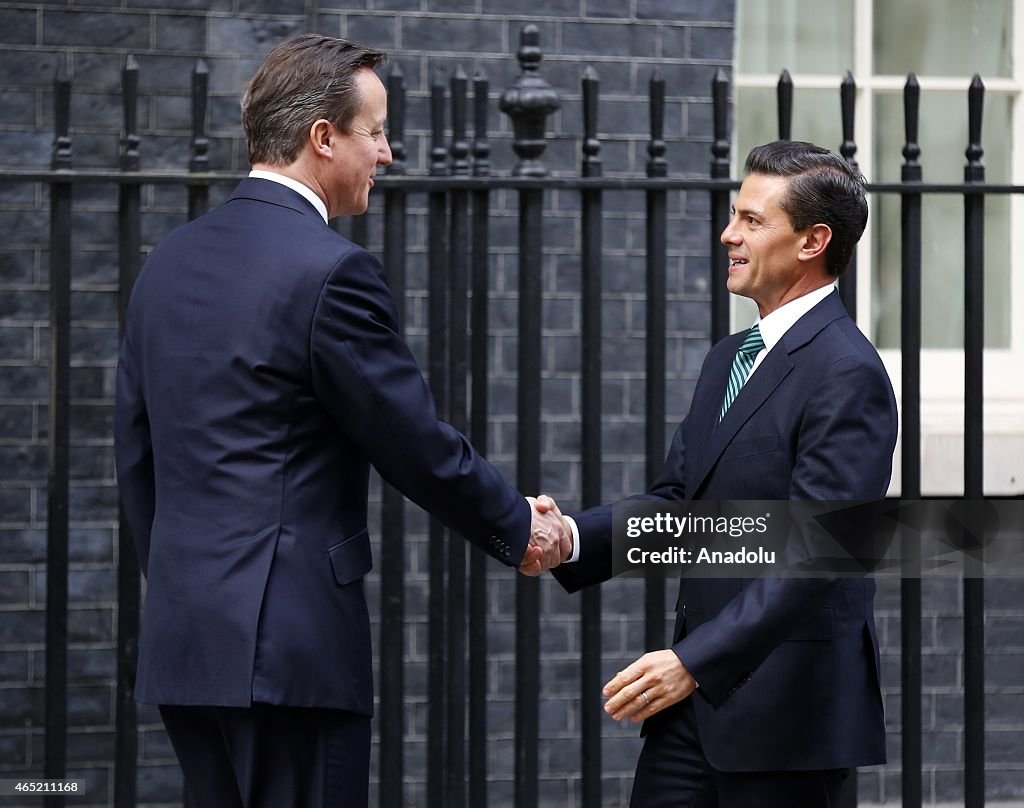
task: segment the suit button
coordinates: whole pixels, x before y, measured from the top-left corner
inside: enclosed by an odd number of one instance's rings
[[[505,547],[502,552],[505,557],[509,557],[511,553],[510,548],[506,547]]]
[[[491,536],[488,541],[489,543],[492,547],[496,545],[497,541],[498,541],[496,536]]]

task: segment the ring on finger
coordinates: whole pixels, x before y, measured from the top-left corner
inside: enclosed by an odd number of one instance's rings
[[[641,692],[640,696],[644,699],[645,706],[649,706],[650,702],[650,700],[646,690]]]

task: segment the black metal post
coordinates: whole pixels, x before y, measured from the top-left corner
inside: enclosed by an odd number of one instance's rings
[[[541,267],[542,263],[543,190],[528,188],[519,193],[519,310],[518,359],[517,478],[520,491],[538,492],[541,484],[540,451],[542,311]],[[534,808],[538,801],[539,667],[539,580],[521,576],[517,581],[515,747],[515,808]],[[546,147],[545,130],[547,116],[560,107],[556,93],[538,73],[542,55],[539,45],[539,29],[532,24],[522,29],[518,58],[522,72],[514,84],[503,93],[499,107],[512,119],[514,137],[513,148],[520,161],[513,172],[518,176],[544,177],[547,171],[540,159]]]
[[[117,586],[117,674],[115,716],[114,804],[116,808],[134,808],[136,801],[136,787],[138,736],[134,687],[137,668],[140,595],[140,572],[133,539],[122,507],[119,512]],[[123,336],[127,303],[140,267],[141,235],[140,185],[136,183],[122,183],[119,188],[119,277],[118,296],[119,332]],[[120,168],[124,171],[138,171],[140,166],[139,146],[140,140],[137,134],[138,64],[134,56],[128,55],[122,74],[124,121],[124,134],[121,141]]]
[[[474,808],[487,808],[487,555],[476,546],[470,548],[469,621],[469,803]],[[489,215],[489,191],[481,190],[471,192],[472,208],[471,237],[472,243],[470,328],[473,336],[470,349],[471,391],[470,423],[472,440],[479,452],[487,454],[488,428],[489,245],[488,221]],[[474,126],[473,159],[473,176],[488,176],[490,150],[487,140],[488,80],[479,72],[473,79]]]
[[[403,785],[404,769],[403,740],[405,723],[404,696],[404,660],[405,600],[404,596],[405,546],[404,498],[398,490],[384,482],[382,490],[381,535],[381,613],[380,646],[380,772],[379,803],[382,808],[404,804]],[[384,192],[384,230],[383,263],[397,306],[400,323],[404,320],[406,239],[406,191],[389,188]],[[396,62],[390,71],[387,82],[389,103],[388,134],[393,160],[385,170],[388,175],[401,177],[406,171],[404,136],[405,101],[404,76]]]
[[[445,654],[447,644],[446,577],[449,536],[440,523],[432,519],[429,528],[429,613],[428,706],[427,793],[428,805],[437,808],[449,805],[447,786],[448,693]],[[447,339],[448,305],[446,222],[447,197],[444,190],[428,194],[428,367],[431,386],[439,413],[444,417],[447,413]],[[431,177],[448,175],[447,152],[444,142],[445,87],[441,73],[435,73],[431,83],[431,120],[432,124]]]
[[[789,69],[783,69],[777,83],[778,140],[791,141],[793,106],[793,83]]]
[[[964,462],[964,497],[967,502],[980,502],[984,494],[983,471],[983,442],[984,274],[984,196],[980,193],[966,193],[964,198],[965,214],[964,359],[965,363]],[[963,587],[964,613],[964,748],[965,808],[983,808],[985,797],[984,585],[982,560],[966,553]],[[981,136],[984,84],[976,73],[969,88],[969,142],[966,150],[967,164],[964,171],[964,184],[985,184]]]
[[[70,332],[71,320],[70,297],[72,216],[72,185],[67,182],[53,182],[51,186],[49,296],[50,361],[49,366],[46,584],[44,777],[56,779],[64,778],[66,770],[67,718],[67,657],[69,450],[70,434]],[[69,135],[71,82],[65,61],[61,58],[54,81],[55,133],[51,166],[55,170],[70,169],[72,164],[72,143]],[[64,806],[64,795],[50,794],[43,798],[47,807]]]
[[[667,192],[661,188],[646,191],[646,282],[645,471],[645,485],[651,485],[664,462],[665,455],[666,385],[666,336]],[[664,129],[665,81],[656,71],[649,81],[650,139],[648,148],[647,177],[667,177],[666,146],[663,137]],[[666,581],[664,576],[649,571],[645,581],[645,648],[650,651],[663,648],[665,644]]]
[[[901,349],[902,362],[901,403],[901,497],[908,502],[921,497],[921,468],[920,367],[922,306],[922,243],[921,196],[920,192],[904,191],[901,195]],[[904,808],[920,808],[922,801],[922,635],[921,567],[919,538],[908,532],[903,547],[905,567],[901,583],[901,685],[902,797]],[[922,181],[918,135],[920,88],[915,75],[911,72],[907,79],[904,94],[905,129],[904,164],[901,170],[901,180],[908,184]]]
[[[581,191],[581,259],[582,277],[581,316],[582,320],[581,415],[582,425],[581,490],[583,507],[592,507],[601,503],[602,360],[602,225],[603,201],[601,189]],[[581,594],[580,630],[581,634],[581,691],[580,695],[581,755],[581,803],[584,808],[598,808],[601,804],[601,740],[603,711],[601,705],[601,587],[586,587]],[[597,137],[599,84],[596,72],[589,65],[583,73],[582,90],[584,132],[582,168],[583,177],[601,177],[600,142]]]
[[[192,74],[191,92],[192,108],[192,125],[191,156],[189,164],[190,172],[201,173],[209,170],[209,159],[208,155],[209,141],[206,135],[206,116],[208,100],[209,70],[207,62],[199,57],[194,67]],[[188,219],[194,219],[207,211],[209,202],[209,186],[205,184],[189,184],[188,189]]]
[[[729,293],[726,285],[728,278],[727,272],[728,260],[727,250],[721,242],[721,235],[729,221],[730,201],[730,192],[725,189],[710,191],[711,217],[709,284],[711,292],[711,340],[713,344],[728,335],[730,330]],[[723,70],[719,69],[712,80],[713,126],[712,156],[709,175],[713,179],[728,179],[730,171],[729,162],[730,145],[727,126],[729,82]]]
[[[854,169],[859,168],[855,156],[857,149],[854,137],[856,86],[852,73],[847,71],[841,83],[840,92],[843,141],[840,147],[840,153]],[[849,316],[856,321],[857,315],[857,278],[856,274],[857,252],[856,247],[850,259],[850,264],[839,280],[839,292]]]
[[[465,735],[467,674],[466,665],[466,544],[457,537],[451,537],[448,550],[448,721],[447,768],[449,805],[462,806],[466,799],[466,766]],[[469,202],[467,190],[452,189],[450,194],[449,281],[449,422],[464,433],[468,427],[467,377],[469,370],[468,342]],[[469,173],[469,146],[466,140],[466,109],[467,75],[459,66],[450,80],[452,135],[450,150],[452,174],[466,177]]]

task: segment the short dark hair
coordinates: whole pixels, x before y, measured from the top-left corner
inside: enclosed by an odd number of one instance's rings
[[[797,141],[776,141],[752,148],[746,160],[745,172],[788,178],[787,188],[779,205],[789,216],[794,230],[799,231],[819,223],[827,224],[833,233],[826,253],[827,268],[833,276],[840,276],[849,265],[855,247],[864,231],[869,216],[863,176],[841,156],[814,144]]]
[[[384,53],[340,39],[314,34],[307,34],[286,40],[272,49],[248,84],[241,103],[241,117],[247,140],[250,164],[288,165],[297,158],[310,126],[318,119],[326,119],[346,133],[363,100],[353,80],[359,69],[375,69],[387,61]]]

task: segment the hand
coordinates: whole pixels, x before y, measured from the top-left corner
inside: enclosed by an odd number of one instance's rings
[[[526,497],[533,511],[529,544],[519,568],[523,574],[535,576],[559,564],[572,553],[572,534],[553,501],[548,497],[543,497],[546,502],[543,509],[538,508],[538,500],[532,497]]]
[[[673,650],[668,649],[647,653],[621,671],[604,686],[602,693],[607,699],[604,710],[616,720],[629,718],[634,724],[644,720],[691,695],[696,688],[696,682]]]

